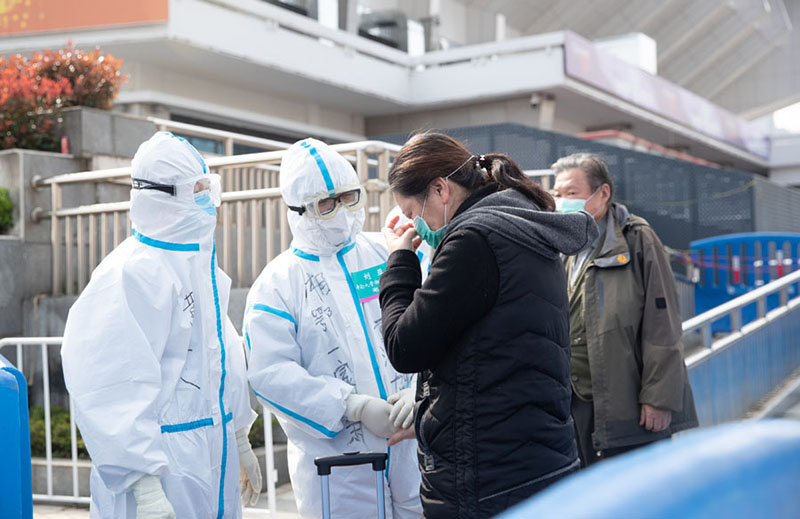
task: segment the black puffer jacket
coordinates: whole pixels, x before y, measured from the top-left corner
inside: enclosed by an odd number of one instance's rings
[[[428,519],[489,517],[532,494],[577,467],[577,454],[570,411],[568,308],[565,274],[558,253],[575,253],[596,237],[596,226],[587,214],[564,215],[542,212],[519,192],[487,186],[466,199],[450,223],[445,237],[435,254],[425,286],[420,287],[419,265],[412,253],[403,250],[393,253],[381,280],[381,302],[385,345],[392,364],[401,372],[421,371],[418,381],[416,432],[418,438],[424,512]]]

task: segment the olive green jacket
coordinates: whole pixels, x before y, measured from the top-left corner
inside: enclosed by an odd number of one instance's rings
[[[611,204],[605,240],[600,251],[585,269],[583,308],[592,385],[595,419],[593,442],[597,450],[650,442],[697,425],[697,418],[683,354],[681,321],[677,291],[667,256],[657,235],[644,219],[630,214],[624,205]],[[667,430],[653,434],[639,424],[641,403],[672,410],[672,424]]]

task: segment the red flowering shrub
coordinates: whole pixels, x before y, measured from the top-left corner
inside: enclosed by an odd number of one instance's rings
[[[120,73],[121,61],[109,55],[101,55],[99,49],[89,52],[74,49],[70,43],[65,49],[35,53],[30,59],[20,55],[0,58],[0,149],[17,147],[44,150],[56,150],[57,144],[53,131],[54,120],[62,108],[77,105],[109,109],[120,86],[127,78]]]
[[[64,78],[68,79],[72,87],[72,92],[66,97],[64,106],[85,106],[108,110],[112,108],[112,102],[123,82],[127,80],[127,76],[122,75],[120,71],[122,60],[115,58],[109,54],[102,55],[99,47],[88,53],[74,48],[70,43],[68,47],[55,51],[46,50],[42,54],[35,52],[31,61],[35,63],[42,78],[48,78],[54,81],[59,81]]]

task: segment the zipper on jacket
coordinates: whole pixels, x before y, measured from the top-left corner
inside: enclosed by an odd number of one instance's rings
[[[428,381],[424,381],[422,387],[422,400],[418,412],[419,419],[417,430],[418,441],[423,455],[423,469],[426,471],[433,471],[435,467],[434,459],[426,442],[424,436],[423,419],[426,411],[430,404],[430,390]]]

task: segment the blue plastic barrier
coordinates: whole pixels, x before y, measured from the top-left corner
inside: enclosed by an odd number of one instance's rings
[[[646,517],[650,519],[701,518],[751,519],[755,517],[796,518],[800,515],[800,422],[788,420],[771,420],[758,422],[743,422],[692,431],[622,456],[605,461],[570,477],[497,517],[501,519],[596,518]]]
[[[699,277],[695,285],[695,310],[697,314],[707,311],[793,271],[800,268],[800,234],[786,233],[743,233],[718,236],[694,241],[690,245],[692,262],[699,270]],[[713,333],[730,332],[730,318],[724,318],[712,324]],[[756,304],[743,308],[742,317],[743,324],[753,321],[757,315]],[[779,304],[779,296],[775,294],[767,298],[767,311],[776,308]],[[787,290],[790,298],[796,295],[794,285]]]
[[[27,386],[24,376],[0,354],[0,448],[2,463],[0,470],[0,515],[4,518],[32,518],[33,512],[32,497],[31,458],[27,390]]]

